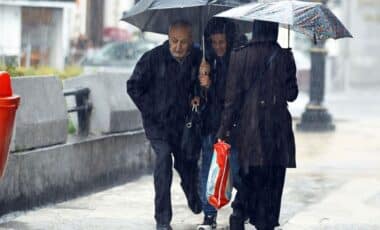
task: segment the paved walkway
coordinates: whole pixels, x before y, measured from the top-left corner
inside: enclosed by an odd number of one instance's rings
[[[379,97],[369,93],[360,100],[351,100],[338,95],[330,100],[330,107],[338,119],[336,132],[327,133],[304,133],[296,132],[296,136],[298,160],[298,168],[288,171],[284,193],[281,216],[281,228],[285,230],[311,230],[315,229],[348,230],[380,230],[380,114]],[[23,213],[15,213],[1,218],[0,230],[10,229],[21,230],[59,229],[68,230],[122,229],[137,230],[154,229],[153,208],[153,187],[152,176],[144,176],[138,180],[121,186],[66,202]],[[174,230],[186,230],[195,229],[196,225],[202,221],[202,215],[193,215],[187,208],[184,196],[180,188],[178,177],[175,176],[172,188],[173,210],[174,208],[173,226]],[[232,210],[228,207],[221,210],[218,219],[219,229],[228,229],[228,217]],[[301,95],[300,101],[290,107],[294,114],[302,112],[304,106]],[[251,225],[248,229],[254,229]]]

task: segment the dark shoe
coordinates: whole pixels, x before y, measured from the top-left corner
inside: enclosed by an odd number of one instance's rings
[[[274,227],[265,227],[255,226],[257,230],[273,230],[276,228]]]
[[[242,209],[233,208],[233,213],[232,215],[238,216],[244,219],[244,222],[248,224],[250,223],[250,218],[248,213],[241,210]],[[252,225],[254,225],[253,223]]]
[[[245,229],[244,224],[244,217],[237,215],[232,214],[230,217],[229,222],[230,226],[230,230],[243,230]]]
[[[168,224],[169,225],[161,224],[157,224],[156,226],[156,230],[172,230],[171,226]]]
[[[198,214],[202,212],[202,203],[198,195],[195,195],[197,196],[190,200],[188,200],[188,205],[191,210],[194,214]]]
[[[195,189],[189,189],[185,187],[183,183],[181,183],[181,187],[182,185],[184,192],[185,190],[185,195],[188,202],[188,206],[194,214],[198,214],[202,212],[202,202],[199,196],[199,194],[197,190]]]
[[[217,216],[215,215],[206,215],[204,218],[204,220],[201,226],[200,224],[197,229],[199,230],[208,229],[216,229],[217,227],[217,221],[216,223]]]

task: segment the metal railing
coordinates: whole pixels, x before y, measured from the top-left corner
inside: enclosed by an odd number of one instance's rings
[[[73,89],[69,89],[64,91],[64,96],[66,97],[71,96],[75,96],[76,106],[68,109],[68,113],[72,113],[76,112],[77,113],[78,121],[78,135],[85,136],[89,135],[90,120],[90,116],[92,109],[92,104],[89,99],[90,92],[90,88],[77,88]]]

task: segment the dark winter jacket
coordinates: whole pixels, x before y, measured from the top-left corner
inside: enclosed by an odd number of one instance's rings
[[[175,136],[179,137],[184,124],[185,117],[190,108],[190,101],[196,93],[196,88],[200,86],[197,75],[201,58],[201,53],[199,49],[193,48],[188,55],[181,63],[171,56],[168,42],[165,43],[144,54],[138,62],[131,77],[127,82],[127,91],[130,96],[142,114],[143,122],[146,134],[149,139],[166,139],[170,136]]]
[[[287,102],[295,100],[298,94],[298,89],[296,77],[296,68],[293,55],[290,49],[282,49],[276,42],[251,42],[246,46],[233,52],[231,56],[226,89],[226,100],[220,128],[218,132],[217,137],[224,139],[232,127],[234,116],[238,115],[238,125],[237,140],[236,144],[239,151],[239,158],[241,166],[247,171],[250,166],[273,166],[296,167],[295,154],[295,143],[292,128],[292,119],[287,107]],[[264,74],[260,74],[268,61],[269,57],[273,54],[276,49],[278,52],[272,63],[271,67]]]
[[[229,53],[223,57],[217,57],[207,60],[211,66],[211,86],[206,90],[201,92],[202,100],[201,110],[202,116],[202,134],[205,136],[210,134],[215,135],[220,125],[221,115],[223,110],[225,98],[225,93],[227,73],[229,62]]]
[[[203,103],[201,103],[202,119],[202,135],[206,136],[209,135],[215,135],[219,128],[225,99],[225,92],[226,82],[231,52],[234,46],[234,40],[236,36],[236,31],[235,24],[227,20],[219,18],[214,18],[209,23],[206,29],[205,35],[206,39],[205,43],[206,51],[206,59],[211,68],[211,85],[207,90],[201,91],[201,98]],[[212,47],[211,35],[213,30],[219,30],[226,34],[227,43],[228,43],[226,52],[223,57],[218,57]]]

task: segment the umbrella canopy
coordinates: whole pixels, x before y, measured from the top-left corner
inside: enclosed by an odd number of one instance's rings
[[[321,40],[325,40],[329,38],[337,39],[347,37],[353,37],[350,33],[334,14],[325,6],[323,4],[299,1],[280,1],[265,3],[252,3],[237,7],[215,15],[215,17],[219,17],[228,18],[241,21],[247,21],[251,22],[257,20],[277,22],[282,26],[304,34],[311,38],[316,42]]]
[[[193,37],[196,42],[200,42],[203,34],[204,28],[209,19],[216,14],[241,4],[239,0],[141,0],[130,10],[123,14],[122,20],[127,22],[139,28],[144,32],[154,32],[156,33],[167,34],[169,26],[172,22],[179,20],[185,20],[189,22],[193,25]]]

